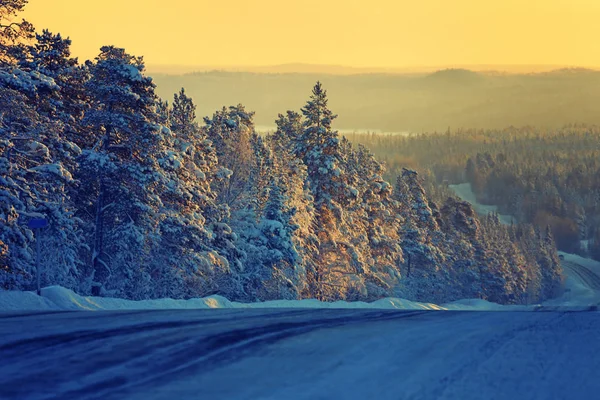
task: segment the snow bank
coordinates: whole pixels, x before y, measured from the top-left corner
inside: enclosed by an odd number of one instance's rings
[[[84,310],[88,311],[109,310],[113,311],[118,310],[163,309],[198,309],[221,308],[235,308],[233,303],[221,296],[214,296],[198,299],[182,300],[166,299],[135,301],[115,298],[95,297],[89,297],[81,296],[68,289],[58,286],[53,286],[42,289],[42,296],[54,304],[58,309],[65,310]],[[0,309],[2,309],[2,304],[0,299]]]
[[[221,296],[213,296],[202,298],[183,300],[166,299],[135,301],[114,298],[92,297],[81,296],[68,289],[58,286],[43,288],[41,297],[32,292],[0,291],[0,311],[35,311],[58,310],[87,311],[107,311],[151,309],[155,310],[174,309],[206,309],[229,308],[321,308],[344,309],[392,309],[415,310],[443,310],[447,308],[428,303],[420,303],[398,298],[385,298],[371,303],[361,302],[349,302],[341,301],[329,303],[312,299],[298,300],[281,300],[253,303],[244,303],[232,302]],[[456,305],[452,309],[460,309],[460,305]]]
[[[37,311],[60,310],[59,306],[47,298],[39,296],[36,293],[32,292],[4,291],[0,290],[0,311],[16,311],[33,310]]]
[[[185,300],[164,299],[135,301],[114,298],[94,297],[81,296],[68,289],[58,286],[43,288],[41,297],[32,292],[0,291],[0,311],[45,311],[49,310],[90,311],[147,310],[186,309],[267,308],[300,308],[359,309],[433,310],[493,311],[531,310],[533,307],[519,306],[505,306],[477,299],[462,300],[442,305],[416,302],[398,298],[384,298],[371,303],[338,301],[334,302],[322,302],[314,299],[294,300],[280,300],[252,303],[245,303],[233,302],[221,296],[214,296]]]
[[[479,299],[463,299],[450,303],[442,305],[446,310],[475,311],[528,311],[532,310],[532,306],[516,305],[502,305],[490,302],[485,300]]]
[[[38,296],[34,292],[0,291],[0,311],[97,311],[191,309],[226,309],[230,308],[243,309],[277,308],[336,309],[362,309],[470,311],[533,311],[541,307],[562,308],[587,306],[600,303],[600,293],[581,284],[578,280],[568,277],[566,284],[567,291],[561,297],[547,301],[540,305],[502,305],[479,299],[466,299],[440,305],[416,302],[398,298],[385,298],[370,303],[362,302],[322,302],[314,299],[294,300],[280,300],[252,303],[233,302],[221,296],[214,296],[185,300],[165,299],[136,301],[113,298],[81,296],[68,289],[58,286],[49,287],[42,289],[42,296]]]
[[[440,306],[429,303],[420,303],[398,298],[384,298],[371,303],[361,302],[360,301],[354,302],[339,301],[335,302],[323,302],[314,299],[294,300],[279,300],[254,303],[234,303],[236,307],[241,308],[323,308],[346,309],[395,309],[418,310],[444,310]]]

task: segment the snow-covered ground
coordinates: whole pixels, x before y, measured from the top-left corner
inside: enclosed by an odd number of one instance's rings
[[[372,303],[339,301],[331,303],[308,299],[304,300],[283,300],[254,303],[243,303],[233,302],[221,296],[212,296],[204,298],[181,300],[167,299],[134,301],[111,298],[81,296],[67,289],[57,286],[42,289],[41,297],[32,292],[14,292],[0,291],[0,311],[38,311],[59,310],[68,311],[80,310],[87,311],[146,310],[186,309],[260,308],[311,308],[358,309],[364,308],[373,309],[439,310],[444,308],[434,304],[413,302],[405,299],[392,298],[382,299]]]
[[[0,315],[0,399],[212,399],[382,399],[595,399],[600,391],[600,312],[454,312],[345,309],[218,309],[200,310],[40,313],[25,315]]]
[[[233,302],[221,296],[212,296],[204,298],[185,300],[164,299],[154,300],[134,301],[111,298],[81,296],[70,290],[57,286],[42,289],[41,297],[32,292],[0,291],[0,311],[108,311],[131,310],[162,310],[185,309],[255,309],[270,308],[291,309],[295,308],[320,309],[379,309],[402,310],[462,310],[497,311],[504,310],[508,311],[530,309],[523,306],[503,306],[478,299],[464,300],[442,305],[415,302],[398,298],[386,298],[370,303],[341,301],[329,303],[311,299],[303,300],[283,300],[254,303],[243,303]]]
[[[421,303],[399,298],[386,298],[370,303],[341,301],[329,303],[312,299],[302,300],[283,300],[252,303],[233,302],[221,296],[214,296],[185,300],[164,299],[135,301],[112,298],[81,296],[70,290],[57,286],[42,289],[42,296],[38,296],[34,292],[0,291],[0,313],[63,311],[109,311],[154,310],[190,310],[213,309],[358,309],[385,310],[484,311],[533,311],[559,308],[564,311],[584,310],[600,302],[600,293],[591,289],[575,279],[568,278],[567,283],[568,290],[561,298],[548,301],[542,304],[525,306],[519,305],[505,306],[478,299],[466,299],[445,304]]]

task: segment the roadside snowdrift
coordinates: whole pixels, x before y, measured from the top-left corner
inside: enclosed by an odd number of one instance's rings
[[[329,303],[312,299],[300,300],[282,300],[253,303],[244,303],[232,302],[222,296],[212,296],[203,298],[184,300],[165,299],[136,301],[112,298],[92,297],[80,296],[72,291],[59,286],[43,288],[41,297],[32,292],[0,291],[0,311],[100,311],[139,310],[198,309],[251,308],[323,308],[346,309],[388,309],[411,310],[502,310],[511,311],[527,308],[522,306],[503,306],[481,300],[462,300],[442,306],[429,303],[422,303],[396,298],[385,298],[371,303],[361,302],[349,302],[341,301]]]
[[[68,289],[58,286],[49,287],[42,289],[42,296],[37,296],[34,292],[0,291],[0,312],[45,311],[108,311],[131,310],[171,310],[194,309],[249,309],[274,308],[367,309],[410,310],[490,311],[532,311],[542,309],[547,310],[567,307],[572,310],[585,309],[600,302],[600,294],[581,285],[575,280],[568,278],[567,285],[568,291],[562,297],[545,302],[540,305],[502,305],[479,299],[465,299],[441,305],[429,303],[421,303],[399,298],[384,298],[371,303],[338,301],[330,303],[312,299],[298,300],[281,300],[252,303],[233,302],[221,296],[214,296],[185,300],[165,299],[134,301],[115,298],[93,297],[81,296]]]

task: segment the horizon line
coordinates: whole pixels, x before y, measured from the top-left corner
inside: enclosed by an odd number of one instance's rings
[[[562,69],[577,69],[600,70],[600,66],[592,66],[576,64],[495,64],[491,63],[485,64],[457,64],[422,65],[390,67],[384,66],[379,67],[367,66],[356,66],[340,64],[326,64],[298,62],[252,65],[224,65],[196,64],[198,65],[149,63],[145,66],[147,70],[159,73],[174,74],[187,74],[197,72],[210,72],[217,71],[236,72],[307,73],[306,69],[320,70],[338,70],[338,73],[362,72],[399,73],[423,73],[449,69],[465,69],[477,72],[533,73],[540,72],[549,72]],[[285,71],[272,71],[277,69],[288,69]]]

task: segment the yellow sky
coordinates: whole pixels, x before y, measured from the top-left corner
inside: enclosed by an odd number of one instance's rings
[[[83,59],[93,58],[102,45],[110,44],[125,48],[132,54],[143,55],[148,64],[244,66],[292,63],[335,64],[351,66],[389,67],[484,64],[552,64],[587,66],[600,66],[600,0],[169,0],[30,0],[24,16],[40,30],[46,28],[72,38],[74,54]]]

